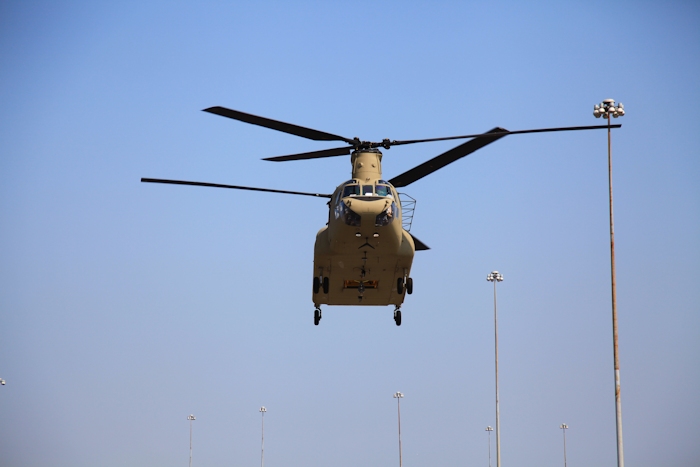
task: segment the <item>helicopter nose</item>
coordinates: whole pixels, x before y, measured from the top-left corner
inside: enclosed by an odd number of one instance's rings
[[[387,209],[391,203],[388,199],[378,198],[377,199],[368,201],[362,200],[353,200],[350,209],[364,217],[365,215],[370,216],[375,216],[381,213]]]

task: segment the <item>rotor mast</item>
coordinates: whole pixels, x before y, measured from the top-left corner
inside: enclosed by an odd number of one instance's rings
[[[352,178],[359,180],[362,182],[373,182],[382,178],[381,166],[382,154],[378,149],[360,149],[353,152],[351,156],[352,172]]]

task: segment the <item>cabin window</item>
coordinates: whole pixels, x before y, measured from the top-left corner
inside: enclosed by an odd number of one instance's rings
[[[361,216],[353,211],[342,201],[334,209],[336,219],[342,218],[345,224],[352,226],[359,227],[361,226]]]
[[[375,223],[375,227],[382,227],[388,225],[393,222],[394,218],[396,218],[397,214],[397,207],[395,202],[392,202],[390,206],[386,210],[380,214],[376,216]]]

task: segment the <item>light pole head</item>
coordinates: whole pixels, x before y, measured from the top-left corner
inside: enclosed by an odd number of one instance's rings
[[[193,414],[191,414],[186,418],[190,421],[192,421],[196,420],[196,418]]]
[[[565,423],[561,425],[560,428],[561,429],[565,430],[568,429],[568,425],[566,425]]]
[[[486,431],[490,432],[494,430],[493,429],[491,426],[487,426],[485,430]]]
[[[593,114],[596,118],[612,116],[615,118],[617,118],[625,115],[624,105],[620,103],[616,105],[614,99],[606,99],[599,104],[594,105],[594,109]]]
[[[393,398],[395,398],[399,399],[404,397],[404,395],[400,392],[396,392],[393,396]]]
[[[499,282],[503,281],[503,276],[497,271],[492,271],[491,273],[487,275],[487,281],[494,282],[492,281],[497,281]]]
[[[260,406],[259,412],[263,413],[264,414],[267,410],[263,405],[261,408]]]

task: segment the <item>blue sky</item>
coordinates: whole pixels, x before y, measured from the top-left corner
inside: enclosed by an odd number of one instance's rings
[[[615,465],[615,435],[605,132],[524,135],[505,138],[403,189],[418,201],[412,232],[433,249],[416,255],[412,272],[416,292],[405,301],[402,327],[394,326],[391,307],[325,307],[321,326],[312,325],[311,278],[314,235],[328,217],[322,199],[139,183],[140,177],[171,178],[328,193],[351,175],[346,157],[275,164],[260,158],[333,147],[200,112],[203,108],[220,105],[333,133],[373,140],[426,138],[480,132],[499,125],[510,130],[603,123],[592,116],[593,104],[609,97],[625,103],[627,114],[613,135],[616,243],[625,460],[632,466],[686,466],[700,463],[697,420],[700,415],[700,183],[700,91],[700,7],[694,2],[366,2],[6,2],[0,4],[0,373],[0,453],[4,466],[185,465],[189,454],[187,414],[194,413],[194,466],[253,465],[260,461],[260,406],[265,404],[265,461],[267,466],[385,466],[398,461],[394,391],[402,391],[403,465],[487,465],[487,425],[494,425],[492,288],[484,276],[496,268],[506,276],[499,288],[502,459],[505,465],[534,466],[562,463],[561,423],[567,423],[568,465]],[[450,142],[397,147],[384,152],[384,173],[388,179],[452,147]]]

